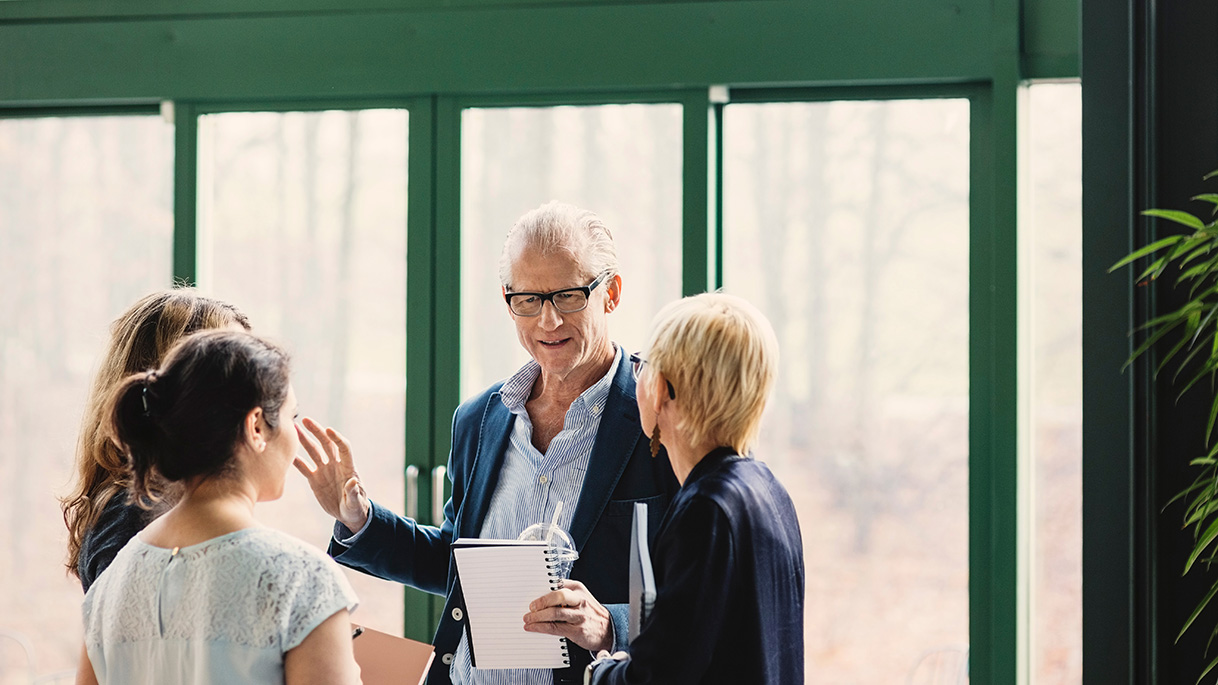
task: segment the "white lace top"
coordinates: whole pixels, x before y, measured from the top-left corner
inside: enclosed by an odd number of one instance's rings
[[[354,610],[358,599],[335,562],[319,550],[285,533],[265,528],[249,528],[176,550],[153,547],[133,537],[90,589],[83,603],[86,648],[99,682],[128,685],[284,683],[283,654],[301,643],[314,628],[341,609]]]

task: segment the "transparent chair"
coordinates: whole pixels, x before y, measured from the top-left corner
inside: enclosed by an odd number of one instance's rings
[[[0,628],[0,645],[15,645],[20,656],[20,665],[11,672],[8,667],[8,649],[0,649],[0,677],[7,674],[25,672],[24,682],[30,685],[54,685],[74,682],[76,674],[76,669],[67,669],[41,675],[36,675],[36,664],[34,648],[30,640],[23,634],[19,632]],[[0,678],[0,682],[10,683],[15,681]]]
[[[907,685],[966,685],[969,681],[969,647],[965,645],[949,645],[926,650],[915,663],[906,680]]]

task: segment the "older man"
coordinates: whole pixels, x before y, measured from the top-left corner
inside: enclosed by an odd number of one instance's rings
[[[622,281],[611,234],[596,214],[553,201],[522,216],[507,235],[500,264],[501,289],[520,342],[532,358],[519,372],[463,403],[454,414],[448,472],[453,487],[441,527],[422,525],[368,501],[345,442],[338,434],[306,419],[302,440],[313,463],[298,462],[322,507],[337,519],[330,552],[340,564],[448,597],[434,640],[437,656],[427,681],[431,684],[581,683],[583,668],[596,650],[625,646],[629,529],[634,502],[649,503],[650,530],[654,531],[678,485],[664,453],[653,459],[639,423],[634,381],[622,349],[609,340],[608,315],[619,305]],[[564,589],[538,599],[525,619],[526,629],[560,635],[584,649],[572,650],[572,667],[558,670],[482,670],[474,667],[464,623],[465,607],[449,545],[457,537],[514,538],[529,524],[550,520],[561,500],[560,525],[570,532],[580,553]]]

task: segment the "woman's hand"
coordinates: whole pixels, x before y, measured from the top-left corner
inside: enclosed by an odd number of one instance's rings
[[[370,504],[354,465],[349,442],[332,428],[324,429],[310,418],[305,417],[301,422],[304,428],[296,426],[300,442],[309,457],[297,456],[293,465],[307,478],[320,507],[354,533],[363,528],[370,514]]]

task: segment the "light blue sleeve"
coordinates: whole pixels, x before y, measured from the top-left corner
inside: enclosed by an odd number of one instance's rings
[[[319,553],[315,556],[311,555],[301,570],[284,579],[285,586],[284,591],[290,594],[287,610],[283,619],[281,645],[283,653],[297,646],[317,627],[336,613],[344,609],[351,613],[358,605],[358,598],[336,562]]]

